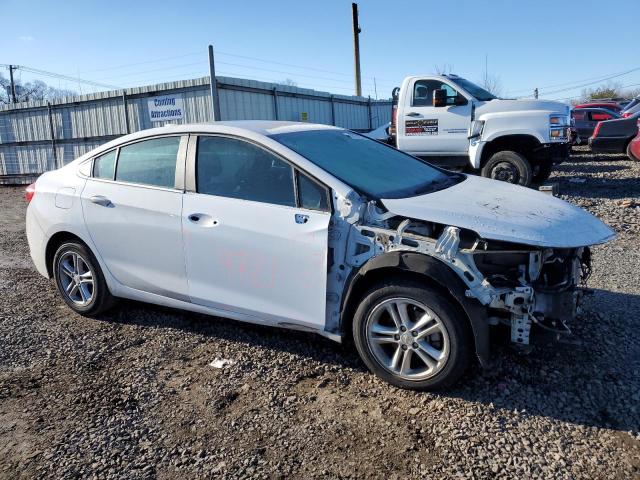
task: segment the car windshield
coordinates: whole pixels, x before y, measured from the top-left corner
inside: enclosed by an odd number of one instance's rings
[[[489,101],[497,98],[497,97],[481,87],[477,85],[472,82],[460,77],[447,77],[448,79],[462,88],[472,95],[478,100],[483,101]]]
[[[347,130],[328,129],[296,132],[271,135],[273,139],[289,148],[312,162],[348,185],[372,199],[393,198],[404,198],[432,192],[446,188],[463,180],[464,175],[447,172],[434,167],[423,161],[386,145],[361,135]]]

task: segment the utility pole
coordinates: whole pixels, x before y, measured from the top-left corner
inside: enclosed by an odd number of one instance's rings
[[[485,76],[484,87],[487,88],[488,84],[488,54],[485,54]]]
[[[13,71],[17,69],[17,66],[9,65],[9,71],[11,90],[12,99],[12,103],[17,103],[16,88],[14,80]]]
[[[356,96],[362,96],[361,81],[360,57],[359,40],[359,34],[361,33],[361,29],[359,28],[358,15],[358,7],[357,3],[352,3],[352,21],[353,25],[354,45],[354,54],[355,74],[355,78]]]
[[[538,93],[538,89],[537,86],[534,90],[534,98],[537,99],[538,99],[539,91]]]
[[[209,60],[210,78],[210,91],[212,106],[212,121],[219,121],[221,120],[219,99],[218,95],[217,82],[215,74],[214,57],[213,50],[213,46],[209,44],[208,49]]]

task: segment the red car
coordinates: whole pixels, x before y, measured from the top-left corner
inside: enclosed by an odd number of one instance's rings
[[[632,160],[640,161],[640,117],[638,120],[638,133],[635,138],[632,139],[627,148],[627,154]]]
[[[615,111],[616,113],[620,112],[621,108],[617,103],[613,102],[587,102],[573,106],[574,109],[589,108],[606,108]]]

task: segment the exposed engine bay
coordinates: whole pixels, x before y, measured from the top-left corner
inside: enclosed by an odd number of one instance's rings
[[[374,202],[369,202],[360,212],[334,218],[329,230],[329,274],[327,302],[327,326],[337,331],[339,327],[341,298],[351,274],[374,257],[393,252],[413,252],[432,257],[445,264],[465,283],[464,296],[480,303],[486,312],[485,322],[489,325],[505,324],[510,327],[512,343],[519,345],[529,345],[532,324],[556,334],[570,333],[569,325],[578,311],[583,290],[591,270],[591,256],[589,247],[569,248],[547,248],[481,238],[471,230],[397,216],[381,208]]]

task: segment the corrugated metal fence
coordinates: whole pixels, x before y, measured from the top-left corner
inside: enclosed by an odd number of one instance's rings
[[[97,146],[121,135],[169,123],[186,123],[205,122],[211,119],[209,76],[197,79],[180,81],[150,86],[64,98],[50,104],[43,102],[31,102],[0,107],[0,183],[14,182],[21,176],[29,176],[59,167]],[[252,119],[304,121],[334,125],[361,131],[374,129],[390,120],[390,100],[378,101],[352,96],[338,95],[290,86],[228,77],[217,77],[217,81],[222,121]],[[184,118],[169,122],[151,122],[147,98],[168,94],[181,94],[184,106]]]

